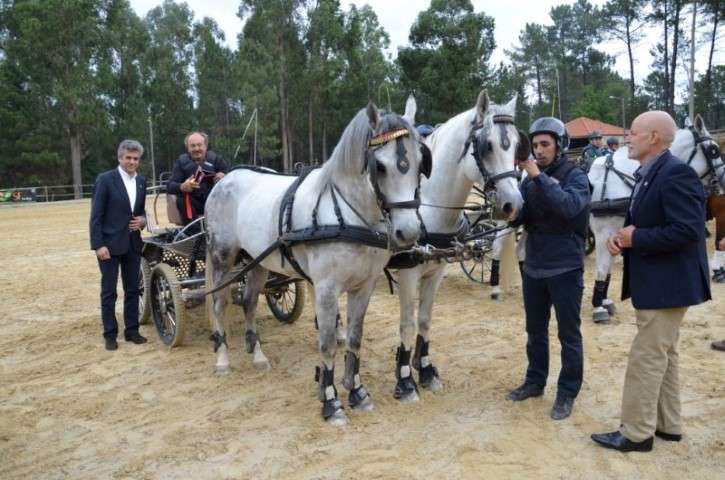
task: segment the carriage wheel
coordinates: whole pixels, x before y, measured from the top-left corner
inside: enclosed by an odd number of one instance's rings
[[[142,257],[140,267],[139,290],[139,324],[147,324],[149,321],[151,311],[150,306],[150,297],[149,299],[151,276],[151,268],[147,260]]]
[[[290,324],[296,321],[303,311],[305,299],[305,288],[303,280],[298,280],[281,286],[266,290],[265,295],[269,308],[275,317],[282,323]]]
[[[591,229],[592,228],[588,228],[587,236],[585,244],[585,253],[586,255],[590,255],[595,249],[595,238],[594,234]]]
[[[184,337],[186,325],[186,308],[181,293],[181,288],[178,284],[176,274],[173,268],[166,264],[160,263],[152,270],[150,290],[150,300],[153,317],[159,336],[163,343],[172,347],[180,345]]]
[[[460,260],[461,269],[469,279],[477,283],[486,284],[488,283],[490,278],[491,262],[490,255],[483,253],[478,253],[468,260]]]

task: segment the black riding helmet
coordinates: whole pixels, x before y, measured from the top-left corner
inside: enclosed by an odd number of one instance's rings
[[[567,152],[569,145],[569,137],[564,124],[562,121],[554,117],[543,117],[534,121],[529,128],[529,139],[532,140],[535,135],[544,133],[552,135],[556,140],[557,146],[562,153]]]

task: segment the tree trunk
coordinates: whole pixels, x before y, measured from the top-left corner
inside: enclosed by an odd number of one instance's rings
[[[664,30],[664,57],[665,79],[664,106],[664,110],[670,112],[669,103],[669,84],[670,80],[669,65],[669,47],[668,24],[669,15],[668,14],[668,4],[669,0],[664,2],[664,18],[663,22]]]
[[[674,116],[674,98],[676,74],[677,57],[678,51],[679,34],[680,12],[681,8],[682,8],[680,0],[675,0],[674,4],[673,43],[672,56],[670,74],[669,88],[668,97],[669,95],[670,114]]]
[[[626,40],[628,53],[630,72],[630,99],[635,98],[635,81],[633,64],[633,60],[631,34],[630,27],[631,29],[631,19],[629,16],[626,21]]]
[[[313,100],[314,94],[311,92],[308,98],[308,164],[314,164],[314,144],[313,121],[313,108],[314,102]]]
[[[535,64],[536,74],[537,90],[538,102],[538,106],[542,105],[543,99],[542,100],[541,78],[540,65],[537,58],[537,62]]]
[[[325,120],[323,120],[322,131],[322,155],[321,162],[323,163],[328,160],[327,143],[327,125]]]
[[[713,27],[711,37],[711,43],[706,74],[706,82],[708,94],[711,90],[711,83],[712,61],[715,48],[715,43],[717,31],[719,20],[719,9],[715,8],[713,19]]]
[[[82,199],[82,179],[81,170],[82,148],[82,140],[80,132],[79,132],[71,128],[70,140],[72,175],[73,179],[74,197],[76,199]]]

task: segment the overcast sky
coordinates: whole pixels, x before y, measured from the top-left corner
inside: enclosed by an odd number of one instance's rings
[[[518,43],[518,35],[527,23],[550,24],[549,12],[552,6],[575,3],[574,0],[512,0],[504,1],[482,0],[472,0],[475,10],[484,12],[495,19],[495,36],[497,47],[491,58],[492,64],[496,65],[501,61],[507,62],[504,50],[509,50]],[[431,0],[342,0],[341,4],[346,11],[350,4],[362,5],[370,4],[378,16],[380,23],[390,36],[391,42],[390,53],[395,57],[399,46],[407,45],[410,28],[419,12],[428,8]],[[214,18],[226,34],[226,41],[229,46],[236,49],[237,45],[236,37],[241,32],[242,22],[236,14],[240,0],[185,0],[195,15],[196,21],[206,16]],[[639,46],[635,54],[636,61],[635,74],[638,83],[649,74],[651,61],[649,50],[657,40],[657,33],[653,32]],[[616,58],[615,69],[625,78],[629,78],[627,54],[623,44],[611,42],[598,47]],[[150,9],[161,4],[163,0],[129,0],[132,6],[140,16],[144,16]],[[696,54],[696,70],[700,75],[705,72],[709,45],[700,47]],[[686,82],[686,73],[681,68],[678,72],[678,83],[684,86]],[[725,55],[721,51],[714,60],[715,65],[723,62]],[[589,0],[592,4],[602,6],[606,0]],[[688,36],[691,16],[685,18]]]

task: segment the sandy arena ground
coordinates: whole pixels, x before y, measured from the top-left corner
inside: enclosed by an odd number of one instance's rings
[[[619,304],[619,314],[610,325],[594,325],[591,320],[592,258],[588,258],[583,315],[585,350],[585,382],[571,418],[557,423],[549,418],[559,368],[557,332],[552,327],[552,375],[544,397],[517,404],[504,400],[507,391],[521,382],[525,367],[525,340],[520,286],[509,292],[501,304],[490,301],[488,288],[467,280],[457,265],[450,265],[434,311],[432,353],[446,387],[436,394],[424,390],[419,403],[403,405],[393,399],[394,352],[398,342],[398,303],[380,280],[366,320],[362,359],[362,378],[374,397],[375,410],[370,413],[348,411],[351,423],[343,428],[328,427],[320,418],[312,369],[319,360],[309,300],[302,317],[294,325],[281,325],[260,301],[260,334],[273,370],[257,372],[241,346],[240,307],[230,308],[232,375],[219,378],[212,373],[214,358],[203,307],[191,310],[185,345],[170,351],[161,344],[152,325],[141,327],[150,343],[138,347],[121,341],[117,352],[106,352],[101,337],[98,267],[88,244],[89,201],[0,207],[0,229],[3,233],[0,279],[3,311],[0,328],[0,479],[191,479],[492,478],[613,478],[702,479],[725,478],[725,354],[710,350],[711,340],[725,338],[725,285],[712,285],[715,300],[690,310],[683,325],[680,344],[684,440],[678,444],[656,440],[653,454],[622,454],[597,447],[589,439],[590,433],[616,430],[628,348],[635,331],[630,303]],[[614,275],[611,291],[620,291],[621,262]],[[338,388],[346,395],[339,382],[343,355],[338,355]]]

